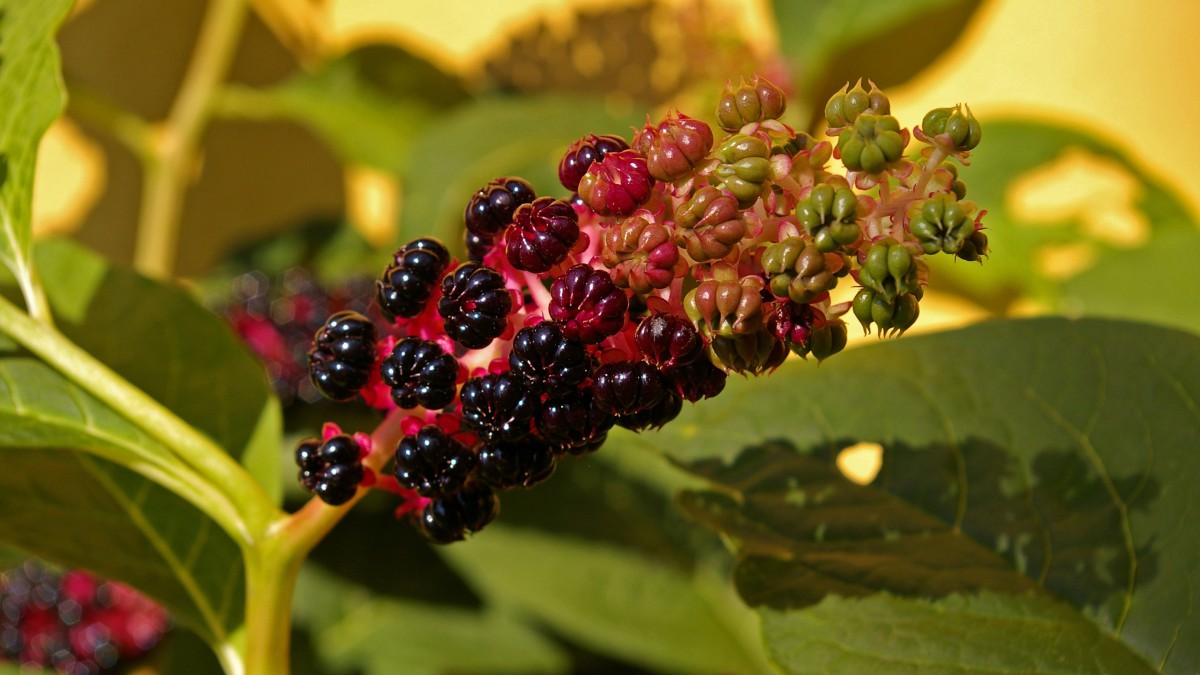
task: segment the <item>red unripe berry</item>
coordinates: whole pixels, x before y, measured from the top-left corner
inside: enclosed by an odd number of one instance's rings
[[[648,123],[634,138],[632,148],[646,157],[648,171],[653,178],[666,182],[672,182],[689,176],[695,167],[706,158],[714,142],[711,128],[705,123],[678,113],[672,113],[656,127]]]
[[[541,197],[528,204],[520,205],[514,212],[512,226],[504,233],[507,259],[517,269],[539,274],[548,271],[555,265],[564,261],[579,238],[580,233],[575,210],[566,202],[548,197]]]
[[[551,286],[550,318],[561,326],[564,336],[590,344],[597,343],[621,330],[625,322],[628,302],[625,292],[615,286],[608,272],[580,264],[572,267]]]
[[[570,146],[560,162],[558,170],[558,174],[560,181],[565,188],[573,192],[577,190],[581,179],[586,173],[593,162],[601,160],[609,153],[627,150],[630,146],[621,138],[614,135],[603,135],[599,136],[591,134],[576,141]]]
[[[592,211],[605,216],[624,216],[632,214],[636,209],[649,200],[654,186],[654,181],[649,172],[645,158],[632,149],[607,154],[602,161],[594,162],[579,182],[578,193]]]

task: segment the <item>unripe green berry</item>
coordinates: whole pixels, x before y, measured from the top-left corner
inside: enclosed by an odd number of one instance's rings
[[[890,113],[890,103],[885,95],[872,82],[870,91],[863,89],[861,78],[851,90],[848,83],[838,92],[829,99],[825,107],[825,116],[828,126],[835,129],[853,124],[862,113],[870,111],[876,114],[886,115]]]
[[[861,288],[855,296],[852,302],[852,311],[861,324],[865,332],[869,332],[869,327],[873,321],[872,316],[872,305],[874,301],[876,293],[869,288]]]
[[[853,244],[860,237],[860,229],[857,222],[859,204],[856,194],[848,188],[835,188],[827,184],[823,184],[814,187],[806,199],[802,200],[797,204],[796,213],[798,222],[812,238],[818,249],[823,252],[832,252],[844,246]]]
[[[728,336],[722,335],[714,336],[710,345],[714,363],[720,367],[740,373],[759,374],[779,366],[787,358],[788,350],[784,342],[778,339],[765,328],[748,333]]]
[[[736,131],[749,124],[777,118],[786,110],[786,98],[781,89],[764,78],[754,74],[748,82],[742,80],[738,87],[734,88],[731,82],[727,82],[718,102],[717,117],[722,129],[732,132]]]
[[[898,161],[902,158],[907,139],[901,132],[900,124],[893,116],[864,113],[858,116],[853,126],[844,128],[838,136],[838,147],[843,163],[848,170],[876,174],[885,171],[889,165]]]
[[[810,334],[808,347],[809,353],[820,362],[844,349],[848,339],[848,330],[844,321],[836,320],[819,327],[814,326]]]
[[[937,108],[928,112],[923,119],[921,129],[924,134],[932,139],[944,134],[948,140],[950,148],[957,151],[967,151],[976,147],[982,138],[981,126],[967,106],[957,105],[952,108]]]
[[[973,220],[977,207],[971,202],[959,201],[955,195],[948,193],[940,193],[922,202],[916,203],[909,208],[909,229],[924,252],[928,254],[943,252],[956,255],[974,231],[976,226]]]

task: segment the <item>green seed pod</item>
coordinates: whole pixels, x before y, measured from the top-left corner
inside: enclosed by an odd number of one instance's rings
[[[710,347],[715,365],[739,373],[759,374],[775,368],[786,359],[788,352],[787,345],[763,328],[750,333],[728,336],[720,335],[713,337]]]
[[[808,347],[810,353],[820,362],[841,351],[845,348],[848,338],[848,330],[844,321],[836,320],[827,323],[820,327],[814,327],[810,335]]]
[[[972,262],[980,260],[981,257],[987,255],[989,251],[988,244],[988,239],[985,233],[980,230],[976,230],[970,235],[956,253],[957,257]]]
[[[973,218],[977,209],[974,203],[964,201],[960,202],[955,195],[948,193],[941,193],[912,206],[909,211],[909,230],[925,253],[932,254],[943,251],[949,254],[956,254],[976,227]]]
[[[885,95],[872,82],[870,91],[863,89],[861,78],[852,89],[846,84],[827,101],[825,108],[825,116],[827,124],[832,128],[840,128],[854,123],[858,116],[865,112],[870,111],[879,114],[888,114],[890,110],[890,103]]]
[[[685,311],[708,335],[725,335],[744,334],[757,331],[764,323],[761,291],[764,287],[762,278],[755,276],[726,281],[711,279],[703,280],[685,298]]]
[[[872,306],[876,293],[869,288],[862,288],[855,296],[852,302],[852,311],[861,324],[865,333],[869,331],[869,327],[872,322]]]
[[[887,293],[886,284],[889,277],[888,258],[890,247],[897,242],[888,238],[875,243],[868,252],[862,270],[869,274],[870,279],[878,285],[873,288],[880,293]]]
[[[898,244],[888,248],[888,272],[894,278],[899,280],[905,278],[909,273],[913,266],[913,262],[910,253],[903,245]]]
[[[916,321],[919,315],[919,302],[914,294],[905,294],[898,297],[895,303],[895,309],[891,319],[892,323],[892,328],[897,331],[903,332],[912,326]]]
[[[949,145],[955,151],[967,151],[976,147],[982,138],[981,126],[968,107],[960,105],[950,108],[939,108],[929,111],[922,120],[921,131],[930,138],[945,135]],[[939,140],[939,146],[946,141]]]
[[[718,101],[717,116],[719,123],[724,130],[733,132],[748,124],[778,118],[786,108],[786,98],[781,89],[764,78],[754,74],[748,82],[742,80],[737,88],[733,87],[731,81],[727,83]]]
[[[795,261],[795,275],[787,289],[787,296],[794,302],[798,304],[805,304],[821,293],[827,292],[836,286],[837,280],[828,267],[824,254],[819,251],[813,246],[806,246]]]
[[[898,121],[889,115],[877,115],[870,112],[859,115],[853,126],[843,129],[839,135],[837,146],[844,164],[850,171],[862,171],[873,174],[881,173],[891,164],[901,160],[906,142]]]
[[[895,311],[895,302],[886,298],[883,294],[876,294],[872,301],[871,308],[871,319],[878,326],[884,335],[893,327],[892,318]]]
[[[854,192],[848,188],[836,188],[826,183],[814,187],[806,198],[797,203],[796,212],[798,222],[812,238],[818,250],[822,252],[832,252],[857,241],[860,235],[860,230],[857,223],[858,209],[858,199]]]
[[[731,165],[735,174],[740,178],[746,181],[760,184],[766,181],[771,175],[770,164],[769,159],[758,157],[747,157],[736,162]]]
[[[781,242],[768,246],[764,251],[761,261],[763,270],[769,277],[783,274],[794,274],[794,268],[798,257],[805,248],[805,241],[799,237],[788,237]]]
[[[770,147],[761,137],[743,134],[735,134],[721,143],[712,154],[724,164],[730,164],[749,157],[769,158],[770,154]]]

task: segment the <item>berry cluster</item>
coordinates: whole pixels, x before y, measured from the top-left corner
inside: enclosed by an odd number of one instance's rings
[[[721,138],[705,122],[675,113],[638,131],[628,143],[621,137],[588,135],[569,146],[559,165],[560,182],[572,194],[564,199],[537,195],[528,181],[499,177],[473,194],[464,212],[465,242],[470,260],[460,263],[435,239],[419,239],[400,249],[378,283],[376,301],[390,323],[378,328],[362,314],[335,315],[317,332],[310,358],[312,380],[328,397],[344,401],[358,395],[375,408],[413,410],[394,453],[391,475],[379,484],[402,495],[421,532],[436,543],[458,540],[490,523],[498,509],[496,491],[536,485],[550,476],[561,458],[597,451],[614,425],[637,431],[667,424],[689,403],[720,394],[729,372],[756,375],[774,370],[791,353],[823,360],[845,347],[848,331],[841,317],[852,310],[866,330],[874,323],[882,334],[903,331],[915,322],[929,271],[923,257],[941,252],[976,261],[988,251],[977,207],[964,200],[965,188],[948,159],[964,160],[980,138],[978,123],[964,108],[934,110],[912,134],[890,116],[888,100],[876,87],[844,87],[825,108],[835,145],[794,131],[778,120],[787,104],[781,89],[758,76],[725,89],[717,109]],[[845,279],[861,286],[853,301],[833,302],[830,293]],[[912,160],[904,153],[913,134],[926,147]],[[829,167],[830,158],[841,159],[844,174]]]
[[[0,575],[0,643],[3,658],[20,664],[24,667],[50,670],[67,675],[94,675],[109,671],[120,663],[128,663],[154,646],[169,625],[166,611],[124,584],[104,581],[87,572],[72,570],[61,573],[53,572],[32,559],[19,566]]]
[[[294,460],[299,469],[298,478],[303,487],[316,495],[327,504],[335,506],[343,504],[352,498],[367,474],[361,460],[369,454],[370,446],[369,440],[364,434],[346,435],[335,424],[326,424],[323,430],[323,439],[309,438],[301,440],[294,451]]]

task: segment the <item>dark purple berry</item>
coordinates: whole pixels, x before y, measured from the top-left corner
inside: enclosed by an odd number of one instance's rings
[[[582,342],[568,339],[564,336],[561,328],[553,322],[544,321],[534,326],[528,326],[517,332],[513,340],[509,358],[510,372],[521,376],[532,391],[543,391],[552,395],[577,389],[591,373],[591,358]]]
[[[703,352],[704,345],[694,324],[687,318],[670,314],[657,313],[647,317],[639,324],[634,336],[635,343],[643,359],[656,366],[662,368],[686,364],[695,361]]]
[[[322,465],[321,454],[320,455],[321,445],[320,441],[314,438],[301,440],[294,453],[294,459],[297,466],[302,470],[316,471],[320,469]]]
[[[359,445],[351,436],[343,434],[334,436],[320,446],[319,451],[319,459],[327,465],[343,465],[358,464],[360,460],[361,449]]]
[[[464,234],[464,244],[470,261],[478,263],[482,263],[484,257],[491,249],[494,245],[494,239],[491,237],[486,237],[467,230]]]
[[[520,438],[530,433],[532,420],[538,411],[540,400],[536,393],[528,390],[519,376],[510,372],[489,374],[469,379],[464,384],[460,393],[462,421],[477,433],[484,442]]]
[[[341,505],[353,497],[364,477],[364,471],[361,461],[361,448],[351,435],[338,434],[323,442],[313,438],[300,441],[293,455],[299,469],[298,478],[302,485],[330,505]]]
[[[438,311],[443,319],[446,332],[452,339],[469,349],[482,349],[503,333],[507,325],[507,315],[513,310],[513,301],[501,274],[492,268],[480,264],[467,262],[461,265],[442,280],[442,297],[438,305]]]
[[[502,177],[494,180],[476,192],[469,201],[464,213],[464,223],[467,230],[481,237],[491,239],[501,232],[512,222],[513,214],[520,205],[534,201],[536,196],[533,187],[525,180],[515,177]]]
[[[607,433],[614,423],[614,418],[609,412],[595,405],[591,390],[575,390],[560,396],[550,398],[543,403],[542,410],[536,421],[536,434],[557,453],[569,453],[575,455],[582,455],[598,449],[606,439]]]
[[[343,311],[330,316],[314,337],[314,345],[308,355],[310,377],[315,387],[328,399],[343,401],[353,398],[369,379],[370,371],[375,361],[375,325],[366,317],[354,311]]]
[[[601,160],[609,153],[626,150],[630,147],[625,140],[615,135],[589,135],[572,143],[560,161],[558,173],[561,184],[567,189],[573,192],[577,191],[579,183],[593,162]]]
[[[673,390],[668,389],[657,403],[650,407],[628,415],[624,415],[616,418],[616,425],[635,431],[651,428],[659,428],[677,417],[682,408],[682,397]]]
[[[524,439],[512,441],[499,441],[483,445],[479,452],[479,461],[478,474],[480,479],[498,489],[506,489],[516,487],[530,487],[550,477],[555,469],[555,456],[550,446],[535,438],[529,437]]]
[[[477,483],[470,483],[458,492],[435,499],[421,512],[417,521],[417,528],[426,539],[435,543],[444,544],[464,539],[467,534],[477,532],[482,529],[496,517],[499,509],[499,502],[491,487]]]
[[[514,211],[512,225],[504,234],[507,259],[515,268],[537,274],[544,273],[567,258],[571,249],[577,242],[580,234],[576,212],[568,203],[548,197],[541,197],[528,204],[523,204]]]
[[[596,370],[593,377],[593,389],[596,405],[609,412],[617,418],[617,424],[621,424],[622,418],[629,417],[653,408],[658,405],[667,393],[662,376],[655,367],[647,363],[640,362],[616,362],[603,365]]]
[[[382,363],[380,371],[382,380],[391,387],[391,399],[401,408],[410,409],[419,406],[432,410],[446,407],[454,398],[459,364],[456,359],[435,342],[412,337],[406,337],[397,342],[391,353]]]
[[[363,468],[359,462],[354,464],[334,464],[327,467],[314,486],[313,492],[326,503],[333,506],[344,504],[353,497],[364,476]]]
[[[690,402],[695,402],[703,398],[711,398],[721,393],[726,383],[727,373],[714,365],[706,358],[700,358],[689,363],[665,368],[662,372],[667,379],[674,385],[676,391],[686,400]]]
[[[415,435],[405,436],[399,443],[395,453],[395,464],[394,473],[401,486],[415,491],[422,496],[435,498],[461,490],[476,463],[476,456],[471,450],[436,426],[428,425],[419,430]]]
[[[620,331],[625,322],[628,300],[625,292],[615,286],[608,272],[580,264],[572,267],[551,285],[550,317],[562,327],[565,336],[590,344],[596,343]]]
[[[395,263],[386,269],[377,284],[377,298],[380,309],[386,317],[393,320],[398,317],[413,317],[420,313],[432,295],[438,280],[450,264],[450,255],[445,246],[435,239],[425,238],[412,241],[393,255]]]

